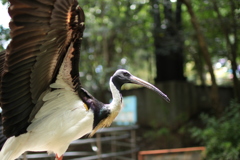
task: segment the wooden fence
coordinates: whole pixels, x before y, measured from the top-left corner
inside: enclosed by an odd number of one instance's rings
[[[137,153],[139,149],[136,144],[136,129],[139,127],[135,125],[134,126],[120,127],[114,127],[106,128],[99,130],[93,138],[86,138],[77,140],[72,142],[68,150],[64,155],[64,160],[97,160],[95,159],[102,160],[106,159],[117,160],[136,160]],[[18,159],[25,160],[54,160],[55,155],[49,155],[45,152],[37,153],[32,152],[28,152]]]

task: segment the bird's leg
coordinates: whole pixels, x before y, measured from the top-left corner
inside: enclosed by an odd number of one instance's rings
[[[59,157],[56,153],[56,157],[55,160],[62,160],[63,158],[63,156],[61,156]]]

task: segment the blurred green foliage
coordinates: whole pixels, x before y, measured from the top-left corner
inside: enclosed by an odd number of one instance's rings
[[[82,47],[81,78],[87,86],[93,90],[102,89],[98,87],[106,88],[109,77],[117,68],[125,68],[146,80],[153,82],[156,75],[156,71],[153,38],[153,30],[154,26],[151,11],[152,9],[149,0],[128,0],[109,1],[105,0],[93,1],[80,0],[79,2],[86,14],[86,28]],[[239,17],[239,10],[232,11],[230,5],[230,1],[226,0],[217,1],[217,7],[219,8],[222,18],[219,18],[214,7],[215,2],[208,0],[201,1],[199,0],[192,1],[193,7],[201,26],[204,36],[206,39],[213,63],[217,63],[219,59],[223,58],[228,59],[231,57],[229,47],[226,41],[226,36],[222,30],[223,25],[231,36],[233,41],[240,38],[240,33],[235,38],[233,32],[236,27],[233,23],[233,17]],[[202,85],[206,84],[211,85],[210,77],[206,74],[208,70],[203,61],[196,38],[196,34],[191,24],[189,15],[187,11],[186,6],[182,5],[182,29],[181,38],[184,39],[185,75],[189,80]],[[219,85],[224,84],[231,85],[231,66],[226,68],[225,64],[221,67],[225,73],[216,73]],[[164,27],[168,22],[165,18],[163,4],[165,0],[159,0],[160,4],[161,29],[164,35]],[[176,3],[172,3],[172,9],[174,13]],[[238,63],[240,60],[238,55]],[[238,43],[238,49],[240,43]]]
[[[159,137],[164,137],[166,138],[167,136],[171,136],[170,133],[172,132],[168,129],[170,128],[164,127],[160,127],[162,128],[157,127],[159,128],[155,128],[152,130],[146,131],[143,136],[144,138],[148,138],[151,137],[151,139],[155,140],[161,138]]]
[[[201,118],[205,125],[207,125],[203,129],[195,127],[191,129],[191,133],[193,137],[194,138],[202,143],[206,148],[206,159],[209,160],[239,160],[240,158],[240,145],[239,141],[240,137],[240,128],[239,124],[240,120],[240,104],[237,103],[233,101],[229,107],[223,112],[223,115],[219,118],[214,117],[204,114],[201,115]]]
[[[86,20],[86,26],[81,52],[80,76],[81,80],[88,89],[93,90],[102,90],[108,87],[108,80],[115,70],[119,68],[124,68],[135,73],[134,74],[148,80],[153,81],[154,74],[152,70],[154,61],[153,48],[153,41],[151,29],[152,21],[150,17],[150,6],[142,0],[132,0],[128,1],[124,0],[114,1],[101,0],[97,1],[93,0],[81,0],[79,3],[85,12]]]
[[[0,24],[0,51],[4,50],[3,46],[3,42],[4,43],[8,40],[10,39],[9,32],[11,31],[7,28],[3,28]]]
[[[211,0],[203,0],[205,1],[197,0],[191,0],[194,10],[199,21],[205,38],[207,42],[208,47],[213,64],[215,64],[220,60],[218,59],[224,58],[228,60],[232,58],[231,53],[232,49],[227,42],[230,38],[232,47],[235,42],[238,49],[237,55],[238,53],[237,61],[239,65],[240,61],[240,53],[239,51],[240,43],[237,43],[240,38],[239,30],[240,20],[239,21],[240,14],[239,9],[240,5],[240,1],[234,0],[223,0],[219,1]],[[187,74],[188,80],[192,81],[198,84],[211,84],[210,78],[206,74],[207,70],[200,53],[199,46],[197,43],[195,33],[193,29],[190,25],[190,20],[189,15],[185,14],[183,16],[184,22],[183,26],[184,30],[185,43],[186,67],[185,73]],[[230,78],[232,76],[224,77],[227,73],[231,74],[231,67],[228,67],[225,72],[217,73],[215,72],[219,85],[232,85]],[[216,7],[220,12],[220,16],[217,13]],[[182,10],[186,11],[186,6],[184,6]],[[238,34],[234,34],[235,30]],[[214,67],[215,71],[218,70]]]
[[[2,2],[2,4],[6,4],[8,0],[2,0],[1,4]]]

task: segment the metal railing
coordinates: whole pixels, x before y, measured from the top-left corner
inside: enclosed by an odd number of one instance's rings
[[[156,150],[140,151],[138,154],[138,160],[147,160],[156,159],[161,160],[170,159],[187,160],[202,160],[203,158],[202,152],[205,150],[205,147],[190,147],[188,148],[184,148],[166,149]]]
[[[69,149],[64,155],[64,160],[97,160],[95,159],[102,160],[106,159],[117,160],[137,160],[137,153],[139,149],[136,144],[136,129],[139,127],[136,125],[132,126],[120,127],[114,127],[106,128],[99,130],[93,138],[89,138],[79,139],[74,141],[70,144]],[[45,152],[38,153],[28,152],[23,155],[20,159],[27,160],[54,160],[55,155],[49,155]]]

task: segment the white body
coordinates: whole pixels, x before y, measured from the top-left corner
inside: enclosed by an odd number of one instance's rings
[[[0,160],[13,160],[17,158],[26,151],[48,151],[49,153],[54,152],[59,156],[63,155],[72,141],[77,139],[92,131],[94,116],[92,111],[87,109],[86,105],[82,101],[74,90],[72,85],[68,83],[70,78],[69,69],[70,69],[68,65],[70,60],[66,56],[59,72],[56,82],[50,85],[50,88],[56,88],[51,92],[47,91],[41,96],[44,103],[40,110],[37,113],[31,123],[27,129],[27,133],[21,135],[17,137],[11,137],[7,140],[2,149],[0,153]]]
[[[13,160],[19,157],[23,152],[28,151],[44,151],[53,152],[61,156],[67,149],[70,143],[75,140],[92,131],[93,121],[93,112],[90,110],[86,110],[83,103],[76,94],[65,83],[59,84],[56,83],[50,86],[55,87],[61,87],[61,89],[58,89],[52,92],[47,93],[43,98],[45,102],[42,107],[36,115],[31,124],[27,129],[28,132],[17,137],[12,137],[8,139],[3,148],[0,154],[0,160]]]

